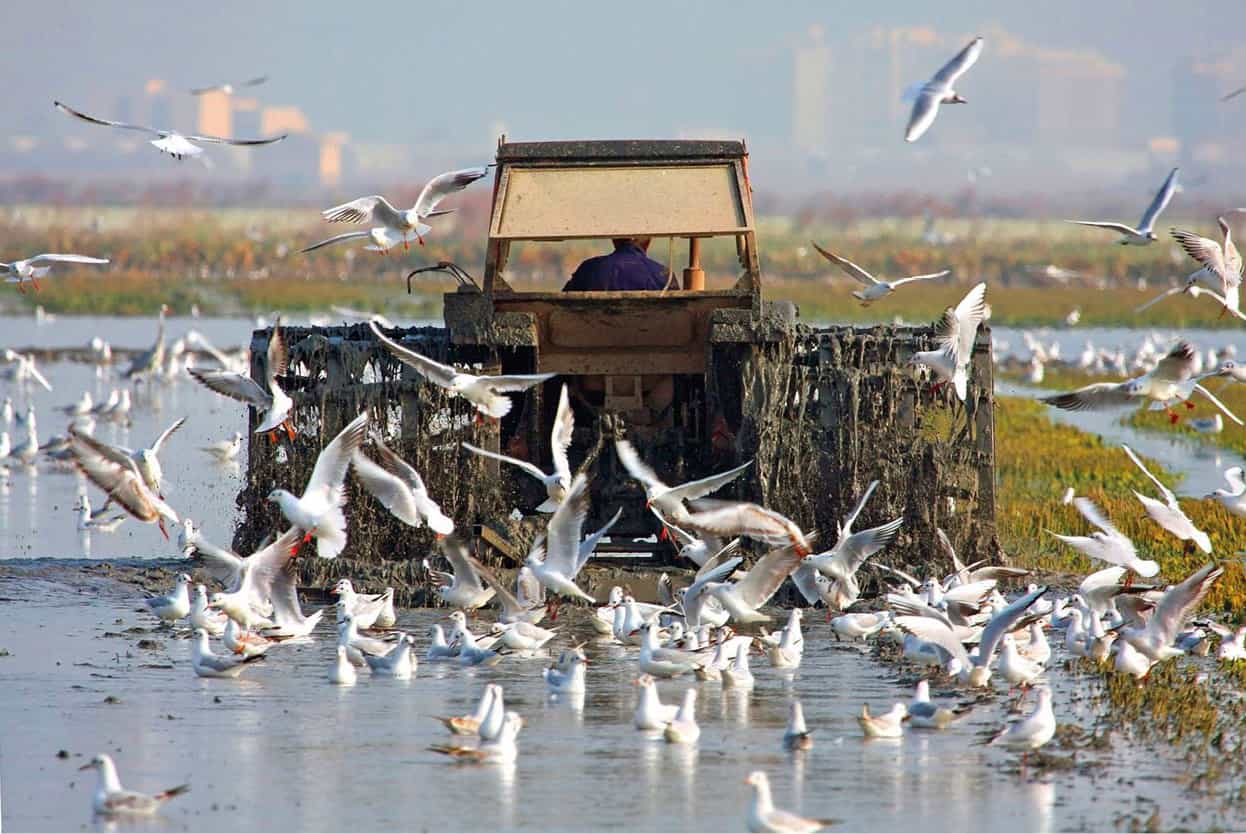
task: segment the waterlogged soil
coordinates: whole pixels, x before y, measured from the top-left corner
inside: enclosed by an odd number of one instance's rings
[[[556,646],[586,639],[591,665],[584,699],[548,697],[539,672],[545,660],[508,657],[488,670],[422,662],[411,681],[373,680],[365,672],[355,687],[333,687],[325,679],[334,643],[328,623],[306,644],[278,646],[237,681],[194,678],[185,634],[154,624],[132,584],[79,564],[10,562],[0,567],[5,626],[0,637],[0,777],[4,827],[11,830],[80,830],[89,828],[94,775],[77,770],[93,753],[112,753],[126,786],[153,791],[189,781],[191,788],[154,821],[117,824],[117,830],[703,830],[743,830],[748,796],[741,780],[754,768],[769,773],[778,806],[840,821],[835,830],[916,831],[1018,831],[1243,828],[1228,777],[1194,783],[1191,739],[1141,733],[1113,719],[1099,672],[1075,665],[1050,672],[1061,733],[1023,770],[1017,755],[984,744],[1016,702],[1001,685],[982,696],[935,683],[935,698],[973,707],[945,732],[912,730],[899,740],[863,740],[854,718],[865,701],[878,712],[907,697],[916,674],[864,646],[834,641],[819,615],[807,617],[805,662],[796,674],[782,674],[755,660],[756,688],[750,693],[723,692],[719,683],[661,682],[662,699],[673,702],[687,686],[698,686],[702,739],[693,747],[671,745],[631,727],[637,651],[595,640],[582,611],[565,609]],[[465,714],[490,680],[503,684],[508,706],[525,716],[518,761],[510,765],[456,766],[427,748],[449,739],[433,715]],[[816,742],[812,750],[792,756],[779,746],[791,697],[800,697]],[[402,610],[399,625],[418,634],[422,657],[428,625],[445,619],[445,610]],[[1216,675],[1211,661],[1181,661]]]

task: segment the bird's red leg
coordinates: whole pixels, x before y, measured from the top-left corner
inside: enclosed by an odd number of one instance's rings
[[[169,535],[166,528],[163,517],[158,520],[158,526],[165,539],[167,540],[169,539]]]
[[[27,290],[25,288],[25,279],[19,275],[17,285],[19,292],[24,295],[27,294]]]
[[[1187,410],[1193,410],[1196,406],[1193,401],[1188,400],[1184,402],[1184,404]]]
[[[275,430],[270,430],[268,433],[268,437],[271,443],[275,445],[278,441],[277,439],[277,435]]]
[[[417,230],[416,234],[418,242],[420,246],[424,246],[425,242],[421,234]]]
[[[295,430],[292,425],[288,419],[282,424],[285,429],[286,434],[289,440],[293,441],[296,435]]]
[[[41,287],[38,281],[37,277],[32,275],[31,280],[36,293],[41,292]]]

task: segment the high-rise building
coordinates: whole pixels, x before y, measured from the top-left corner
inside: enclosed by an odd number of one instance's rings
[[[334,187],[340,184],[343,173],[343,148],[349,140],[348,134],[338,132],[328,133],[321,137],[319,158],[318,179],[322,187]]]
[[[821,156],[827,154],[830,137],[830,100],[831,50],[824,42],[824,33],[821,26],[815,24],[809,28],[805,42],[794,49],[793,83],[794,81],[792,143],[798,151],[810,156]]]
[[[212,91],[198,96],[198,130],[201,134],[225,137],[231,136],[233,129],[233,116],[232,97],[222,91]]]
[[[261,131],[264,136],[270,136],[283,133],[294,134],[304,134],[310,132],[310,124],[305,114],[296,106],[272,106],[263,108],[261,112]]]

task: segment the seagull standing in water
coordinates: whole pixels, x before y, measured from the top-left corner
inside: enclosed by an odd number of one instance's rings
[[[126,790],[121,785],[113,760],[106,754],[101,753],[93,757],[91,761],[79,768],[80,771],[95,769],[98,774],[97,788],[93,796],[93,813],[103,817],[126,816],[150,816],[156,813],[166,801],[189,791],[190,787],[187,783],[152,795]]]
[[[834,824],[835,820],[805,818],[793,813],[774,808],[768,778],[763,771],[752,771],[745,780],[745,784],[752,786],[753,791],[746,820],[748,830],[756,834],[763,832],[770,834],[811,834]]]
[[[872,302],[888,296],[905,284],[944,277],[952,273],[949,268],[936,273],[918,275],[892,280],[881,280],[849,260],[824,249],[816,243],[811,242],[812,246],[828,261],[840,267],[843,272],[864,285],[865,289],[852,291],[852,295],[862,302],[863,306],[867,306]]]
[[[196,158],[204,153],[204,149],[195,144],[195,142],[244,146],[255,146],[271,144],[285,139],[287,134],[261,139],[239,139],[206,135],[184,134],[171,130],[161,129],[102,119],[85,114],[58,101],[53,103],[58,110],[78,119],[93,124],[145,133],[153,137],[149,142],[160,151],[169,155],[179,161],[187,157]]]
[[[966,99],[953,89],[953,84],[979,59],[985,41],[979,36],[974,39],[928,81],[912,85],[905,93],[905,99],[913,100],[913,107],[904,137],[906,142],[914,142],[922,136],[934,122],[941,104],[948,103],[967,103]]]
[[[1174,167],[1139,221],[1138,227],[1134,228],[1120,222],[1071,220],[1066,222],[1081,225],[1107,229],[1122,235],[1117,242],[1122,245],[1148,245],[1158,239],[1154,231],[1154,225],[1160,214],[1167,206],[1176,190],[1178,169]]]

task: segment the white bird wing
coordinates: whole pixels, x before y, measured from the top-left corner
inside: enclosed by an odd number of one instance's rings
[[[284,140],[289,134],[281,134],[277,136],[266,138],[251,138],[243,139],[231,137],[221,137],[209,135],[198,135],[193,134],[185,136],[187,140],[217,144],[226,144],[236,146],[257,146],[271,144]]]
[[[1086,520],[1110,536],[1124,538],[1124,536],[1112,523],[1095,503],[1087,497],[1076,497],[1073,502],[1075,507]]]
[[[370,237],[370,231],[353,231],[344,233],[328,238],[313,244],[300,250],[300,253],[306,253],[332,245],[353,240],[364,239]]]
[[[984,46],[984,40],[980,36],[975,38],[935,74],[931,80],[934,82],[946,85],[950,88],[962,74],[975,64],[980,56]]]
[[[709,570],[698,574],[691,585],[684,590],[684,602],[686,609],[691,606],[695,606],[695,601],[704,591],[706,585],[715,582],[721,581],[729,577],[738,565],[743,561],[741,557],[732,557],[716,565]]]
[[[972,288],[955,308],[945,315],[942,325],[941,343],[951,358],[953,367],[966,367],[970,359],[977,331],[985,316],[985,282],[980,282]]]
[[[1142,462],[1128,445],[1122,443],[1122,447],[1129,457],[1140,470],[1156,485],[1168,506],[1173,507],[1177,507],[1177,499],[1174,493],[1170,490],[1152,473],[1148,470]]]
[[[28,263],[39,263],[43,262],[54,263],[60,262],[67,263],[100,264],[108,264],[110,260],[106,259],[74,254],[45,253],[26,259]]]
[[[741,544],[742,540],[737,537],[727,543],[713,555],[708,557],[695,574],[695,578],[699,579],[715,570],[726,560],[732,557],[734,553],[738,550]]]
[[[291,550],[302,537],[302,532],[295,528],[290,528],[270,544],[254,553],[246,559],[246,567],[242,586],[250,595],[252,604],[266,605],[272,598],[274,585],[286,567],[294,558],[291,554]]]
[[[1124,236],[1128,236],[1137,234],[1138,230],[1120,222],[1098,221],[1068,220],[1065,222],[1086,226],[1106,229],[1114,231]]]
[[[644,462],[629,441],[620,438],[615,444],[618,459],[631,476],[645,486],[647,490],[666,491],[666,486],[653,469]]]
[[[1029,608],[1047,591],[1047,586],[1041,586],[1022,596],[995,614],[983,629],[978,646],[978,658],[981,665],[985,665],[993,655],[999,643],[1005,634],[1013,630]]]
[[[1191,232],[1173,228],[1171,232],[1172,237],[1178,241],[1182,248],[1189,256],[1215,275],[1224,284],[1229,282],[1231,278],[1240,283],[1240,275],[1230,273],[1224,251],[1218,242]]]
[[[1243,425],[1243,421],[1228,409],[1226,405],[1207,389],[1200,384],[1196,383],[1193,389],[1203,394],[1206,397],[1223,413],[1238,425]]]
[[[1223,475],[1225,480],[1234,494],[1239,495],[1246,493],[1246,473],[1241,466],[1234,466],[1224,471]]]
[[[565,483],[570,483],[572,476],[568,456],[568,450],[572,442],[574,429],[574,415],[570,406],[567,386],[564,384],[561,389],[559,401],[551,433],[551,451],[554,467],[554,473],[563,478]]]
[[[448,388],[457,372],[454,368],[440,363],[404,347],[383,334],[374,322],[368,323],[380,342],[400,361],[413,368],[428,380],[441,387]]]
[[[543,374],[520,374],[489,376],[482,376],[476,377],[489,388],[493,393],[514,392],[523,391],[554,377],[556,373],[545,373]]]
[[[569,579],[574,579],[577,572],[578,555],[582,529],[588,512],[590,499],[585,476],[581,473],[574,480],[564,500],[550,517],[547,526],[547,546],[545,568],[561,573]]]
[[[372,223],[389,227],[399,227],[402,223],[401,213],[381,195],[374,195],[359,198],[349,202],[332,207],[321,212],[323,218],[329,222]]]
[[[155,455],[159,455],[165,442],[169,439],[169,437],[180,429],[187,419],[183,417],[177,420],[164,431],[156,440],[150,448],[151,453]]]
[[[422,527],[422,520],[410,488],[402,479],[364,455],[362,451],[356,450],[351,457],[351,464],[356,477],[366,490],[393,515],[408,525],[415,527]]]
[[[354,452],[359,449],[367,434],[368,422],[368,414],[366,410],[345,426],[342,430],[320,453],[304,491],[304,495],[319,494],[327,498],[330,503],[338,503],[332,499],[340,493]]]
[[[266,362],[265,373],[271,387],[276,377],[283,375],[287,372],[289,364],[289,349],[285,338],[280,316],[274,320],[266,350]]]
[[[1165,299],[1177,294],[1186,292],[1189,287],[1188,283],[1167,289],[1157,296],[1134,309],[1135,314],[1141,313]]]
[[[749,569],[744,578],[735,583],[735,591],[738,597],[751,608],[758,609],[769,601],[782,585],[784,581],[799,567],[803,557],[797,553],[793,544],[771,550],[763,556]],[[816,532],[811,532],[805,536],[807,542],[812,542],[816,537]]]
[[[729,470],[697,480],[685,483],[668,490],[661,496],[666,499],[689,500],[695,500],[712,493],[729,483],[741,474],[752,464],[751,460]]]
[[[830,572],[835,578],[847,582],[867,559],[890,544],[903,524],[902,516],[886,524],[850,535],[837,542]]]
[[[961,584],[954,587],[945,592],[943,599],[949,603],[956,603],[975,607],[979,607],[997,586],[997,580],[991,579],[985,579]]]
[[[936,527],[936,540],[940,548],[949,559],[953,567],[953,573],[963,579],[968,570],[966,566],[960,559],[946,532],[941,528]]]
[[[889,282],[893,287],[898,287],[908,283],[941,278],[951,274],[951,269],[946,269],[939,272],[935,273],[917,275],[893,280]]]
[[[712,501],[702,499],[698,511],[690,516],[692,527],[721,536],[744,536],[775,543],[786,540],[792,531],[789,527],[792,523],[780,514],[749,502]]]
[[[1136,400],[1127,390],[1128,381],[1120,383],[1103,382],[1089,385],[1071,392],[1039,398],[1041,402],[1066,410],[1080,411],[1132,404]]]
[[[440,202],[449,195],[463,190],[470,185],[488,174],[489,166],[478,167],[453,171],[441,174],[429,181],[422,190],[414,206],[417,215],[422,218],[430,216]]]
[[[921,616],[902,615],[894,618],[893,623],[904,632],[941,648],[952,658],[958,659],[965,666],[969,665],[968,655],[963,645],[949,626],[943,622],[932,618]]]
[[[928,85],[924,85],[914,100],[910,118],[905,131],[905,141],[910,142],[916,141],[930,128],[937,116],[943,91],[937,88],[932,90]]]
[[[811,607],[822,600],[821,586],[819,582],[820,573],[807,561],[803,561],[792,574],[793,582],[802,596]],[[829,580],[822,577],[821,582],[829,584]]]
[[[1151,203],[1142,216],[1137,230],[1143,233],[1150,231],[1161,212],[1166,208],[1176,190],[1177,184],[1177,176],[1179,169],[1174,167],[1164,182]]]
[[[228,85],[236,89],[246,87],[256,86],[265,83],[268,79],[267,74],[240,82],[227,84],[223,83],[201,88],[195,88],[188,91],[193,95],[201,95],[212,92],[224,90]]]
[[[851,261],[822,248],[815,241],[810,244],[827,260],[839,267],[843,272],[866,286],[876,285],[880,283],[874,276]]]
[[[268,409],[272,404],[272,396],[257,384],[250,376],[224,371],[189,368],[188,373],[201,384],[217,393],[248,404],[260,409]]]
[[[575,574],[579,572],[594,553],[600,540],[605,537],[621,517],[623,510],[621,506],[611,519],[599,529],[588,536],[579,544],[578,548]]]
[[[93,483],[105,492],[134,518],[144,522],[156,522],[162,515],[162,508],[156,504],[156,499],[145,486],[132,460],[123,465],[100,452],[97,445],[85,436],[77,433],[71,428],[70,447],[79,470]]]
[[[470,452],[476,455],[496,460],[516,466],[538,479],[544,482],[547,476],[540,468],[530,462],[480,448],[466,442],[460,444]]]
[[[221,547],[200,537],[193,545],[196,553],[200,558],[204,567],[211,576],[224,584],[231,589],[236,585],[244,563],[243,558],[232,551]]]
[[[455,585],[464,585],[478,591],[483,591],[484,587],[480,576],[477,572],[471,556],[464,542],[458,536],[447,538],[443,544],[443,551],[453,570]]]
[[[167,136],[167,131],[148,127],[94,117],[73,109],[58,101],[54,101],[55,108],[67,114],[89,123],[105,126],[142,132],[157,136]]]
[[[1215,580],[1223,573],[1223,568],[1208,564],[1177,585],[1170,587],[1165,593],[1156,607],[1147,628],[1153,630],[1170,644],[1175,640],[1177,633],[1188,613],[1200,604],[1207,594]]]
[[[522,616],[529,610],[509,588],[497,578],[495,574],[486,566],[474,557],[467,555],[466,559],[473,572],[489,587],[495,591],[495,598],[501,605],[504,618],[513,618]]]
[[[864,508],[869,499],[879,484],[879,480],[873,480],[867,487],[852,510],[845,519],[841,527],[841,536],[850,532],[857,518]]]
[[[898,615],[928,618],[936,621],[944,625],[949,629],[953,629],[953,625],[945,612],[928,605],[919,599],[892,593],[887,593],[885,599],[888,607]]]

